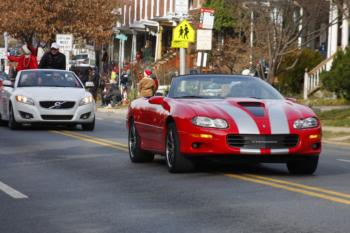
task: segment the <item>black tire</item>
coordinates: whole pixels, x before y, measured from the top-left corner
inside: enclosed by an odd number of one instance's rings
[[[83,124],[82,125],[82,129],[85,131],[93,131],[95,127],[95,117],[93,121],[94,122]]]
[[[190,172],[194,170],[194,163],[189,159],[183,156],[180,152],[180,144],[176,127],[174,123],[170,123],[168,126],[166,142],[166,160],[169,172],[174,173],[179,173]]]
[[[2,116],[0,114],[0,126],[7,126],[8,124],[6,121],[2,120]]]
[[[9,116],[8,127],[12,130],[17,130],[21,128],[21,124],[19,124],[16,120],[14,116],[14,114],[12,106],[10,106]]]
[[[129,155],[130,159],[133,163],[137,163],[150,162],[154,160],[154,154],[143,150],[141,148],[141,141],[140,137],[137,132],[134,121],[131,120],[128,135],[128,143]]]
[[[287,163],[287,167],[290,173],[292,174],[305,175],[309,175],[313,174],[316,170],[318,165],[319,156],[314,156],[306,158],[305,158],[295,161],[291,161]]]

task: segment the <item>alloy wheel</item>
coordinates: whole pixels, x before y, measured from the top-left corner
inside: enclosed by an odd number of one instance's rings
[[[134,124],[132,124],[131,127],[129,137],[129,147],[130,155],[131,157],[135,157],[135,152],[137,148],[136,149],[137,145],[137,141],[136,130]]]
[[[173,132],[174,131],[170,130],[167,137],[166,155],[167,163],[169,167],[172,167],[174,163],[175,157],[175,150],[174,139]]]

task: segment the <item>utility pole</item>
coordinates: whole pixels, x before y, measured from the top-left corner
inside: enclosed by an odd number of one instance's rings
[[[4,44],[5,52],[4,57],[5,55],[4,64],[4,71],[8,73],[9,73],[9,71],[8,60],[6,56],[7,56],[8,50],[8,33],[6,32],[3,33],[4,39]]]
[[[180,48],[180,75],[185,75],[186,71],[186,49],[184,48]],[[184,18],[184,17],[183,15],[180,19],[180,23]]]

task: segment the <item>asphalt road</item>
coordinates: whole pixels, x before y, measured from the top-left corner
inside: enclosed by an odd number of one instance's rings
[[[5,127],[0,127],[0,233],[111,233],[118,232],[143,233],[172,232],[188,233],[254,232],[265,233],[277,232],[304,233],[324,232],[328,233],[343,232],[350,232],[350,149],[325,144],[318,171],[312,176],[297,176],[289,175],[285,165],[229,165],[207,164],[201,167],[198,172],[187,174],[169,174],[163,158],[157,157],[155,162],[146,164],[132,164],[129,160],[126,147],[127,136],[123,114],[99,113],[95,131],[89,133],[78,130],[70,131],[62,128],[28,129],[17,131],[11,131]]]

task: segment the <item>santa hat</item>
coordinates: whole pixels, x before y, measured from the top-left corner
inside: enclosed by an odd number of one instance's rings
[[[151,76],[152,75],[152,71],[148,69],[147,68],[144,72],[147,76]]]
[[[26,44],[25,43],[22,47],[22,49],[24,53],[24,54],[28,55],[32,53],[31,52],[28,48]]]

